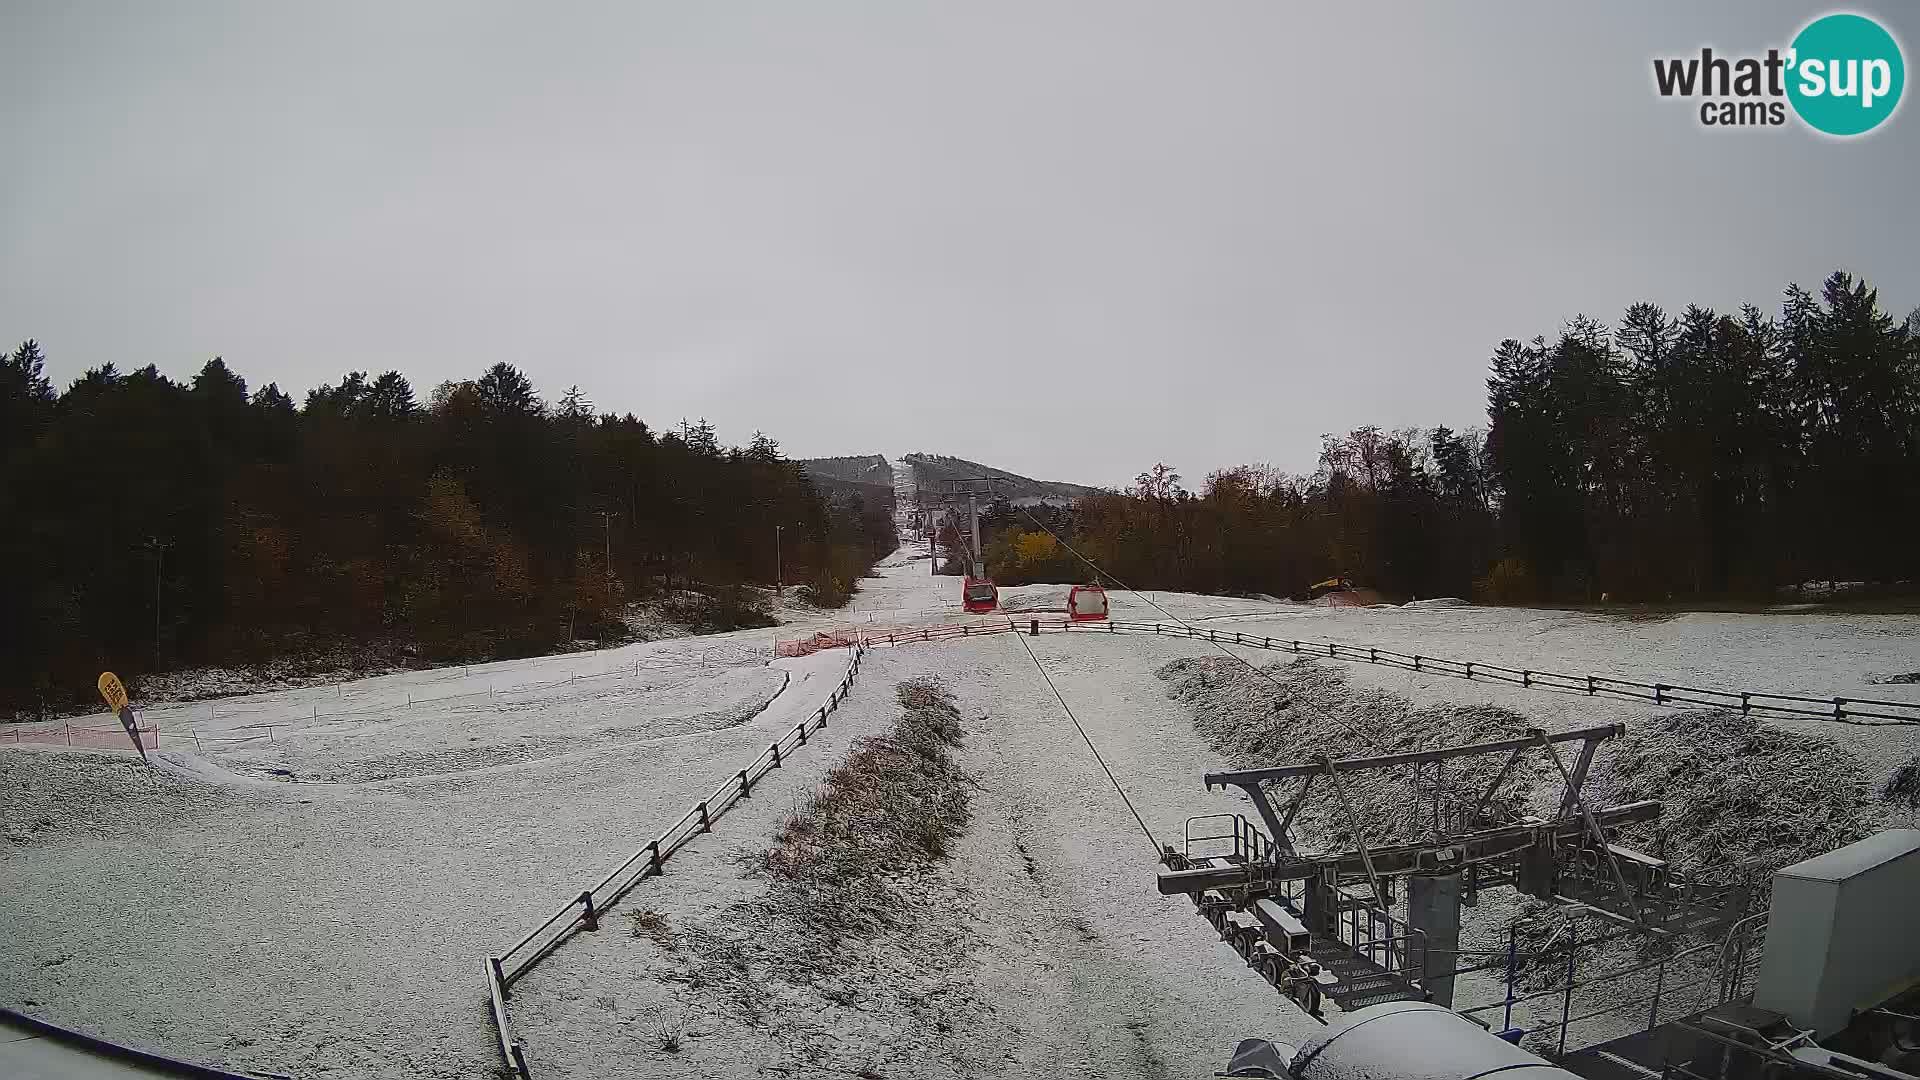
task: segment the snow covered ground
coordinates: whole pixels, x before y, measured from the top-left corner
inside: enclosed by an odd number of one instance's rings
[[[511,941],[670,822],[826,695],[846,663],[844,651],[770,663],[773,642],[836,625],[907,626],[959,622],[958,579],[929,577],[924,546],[893,555],[846,612],[802,613],[798,625],[146,708],[168,737],[155,774],[128,767],[132,755],[0,748],[0,999],[19,1009],[207,1060],[310,1077],[481,1076],[497,1068],[478,958]],[[1156,895],[1153,851],[1025,651],[1030,645],[1159,842],[1178,844],[1189,816],[1239,808],[1238,797],[1201,789],[1201,773],[1225,766],[1153,672],[1172,658],[1218,654],[1204,643],[1157,637],[1001,636],[875,651],[831,726],[656,878],[635,889],[599,934],[577,936],[517,984],[512,1006],[538,1076],[815,1074],[953,1075],[957,1052],[978,1075],[1024,1076],[1083,1064],[1109,1076],[1209,1076],[1245,1035],[1298,1039],[1308,1027],[1179,900]],[[910,987],[940,992],[951,1008],[919,1014],[901,1004],[828,1011],[836,1049],[796,1062],[777,1022],[758,1027],[714,1008],[699,987],[662,979],[662,946],[630,933],[624,912],[654,910],[680,926],[714,922],[762,888],[731,856],[759,849],[858,738],[888,730],[902,679],[937,676],[955,695],[970,733],[959,761],[978,781],[973,821],[943,875],[952,914],[932,927],[949,961]],[[1920,669],[1920,617],[1696,614],[1643,622],[1566,612],[1431,605],[1386,609],[1323,609],[1272,601],[1153,593],[1148,599],[1178,616],[1255,633],[1395,647],[1462,659],[1751,689],[1920,700],[1920,685],[1871,686],[1870,675]],[[1551,727],[1616,719],[1642,724],[1654,708],[1344,664],[1352,680],[1416,700],[1500,703]],[[1920,728],[1854,729],[1805,722],[1886,771],[1920,753]],[[1116,618],[1161,619],[1152,603],[1115,591]],[[1045,603],[1062,585],[1002,590],[1007,606]],[[680,1028],[678,1052],[659,1049],[661,1029]]]
[[[1250,634],[1331,641],[1420,652],[1450,659],[1715,688],[1826,697],[1843,696],[1920,703],[1920,685],[1879,685],[1874,677],[1920,667],[1920,615],[1694,613],[1648,619],[1557,610],[1465,606],[1374,608],[1319,608],[1276,604],[1284,610],[1218,622]],[[1346,664],[1357,684],[1391,689],[1415,699],[1495,703],[1552,721],[1596,723],[1656,714],[1655,710],[1625,702],[1610,706],[1581,696],[1439,677],[1393,668]],[[1920,752],[1920,727],[1849,727],[1812,719],[1782,718],[1771,721],[1784,728],[1829,737],[1861,755],[1881,778]],[[1115,618],[1156,618],[1133,611],[1120,614],[1133,598],[1114,593]],[[1187,619],[1182,598],[1161,605]],[[1252,650],[1246,655],[1264,663],[1275,655]]]
[[[955,852],[951,873],[959,895],[948,923],[920,929],[950,944],[939,978],[947,1008],[921,1026],[905,1010],[884,1025],[860,1010],[843,1011],[824,1059],[808,1062],[795,1053],[777,1007],[763,1025],[710,1009],[700,988],[662,979],[673,960],[648,938],[614,933],[569,945],[517,984],[513,1010],[541,1075],[584,1077],[601,1073],[607,1061],[644,1061],[647,1071],[674,1076],[781,1074],[846,1076],[866,1067],[885,1077],[954,1076],[958,1059],[975,1075],[1032,1076],[1081,1067],[1106,1076],[1210,1076],[1236,1042],[1251,1033],[1303,1035],[1309,1022],[1279,1007],[1273,990],[1217,941],[1186,900],[1155,892],[1156,855],[1016,638],[1003,636],[872,652],[836,725],[870,734],[890,721],[896,684],[922,674],[941,678],[957,697],[969,734],[961,762],[979,781],[973,824]],[[1179,843],[1188,816],[1233,808],[1234,798],[1201,790],[1199,772],[1220,764],[1152,673],[1168,643],[1134,637],[1095,643],[1054,636],[1029,641],[1131,795],[1157,840]],[[630,894],[625,909],[658,911],[680,928],[716,922],[762,887],[734,856],[765,848],[770,834],[814,782],[797,770],[755,793],[754,806],[702,841],[704,854]],[[679,1052],[660,1051],[656,1034],[661,1024],[683,1026]],[[801,996],[795,1013],[814,1015],[829,1005]],[[1198,646],[1172,642],[1176,655]]]
[[[0,922],[0,997],[10,1006],[94,1032],[169,1049],[180,1056],[308,1077],[482,1076],[496,1068],[478,958],[513,940],[589,879],[596,879],[825,698],[847,664],[844,652],[773,661],[771,629],[488,665],[397,674],[351,683],[145,710],[164,731],[189,728],[199,739],[168,739],[151,774],[130,754],[9,747],[0,751]],[[841,737],[820,739],[823,758]]]

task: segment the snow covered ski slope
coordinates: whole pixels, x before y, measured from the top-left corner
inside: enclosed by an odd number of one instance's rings
[[[169,740],[154,774],[128,767],[132,755],[0,747],[0,810],[8,834],[0,876],[0,989],[12,1007],[199,1060],[310,1077],[480,1076],[499,1068],[476,962],[605,872],[822,700],[845,664],[836,652],[771,662],[773,641],[841,625],[927,626],[960,621],[957,579],[930,577],[923,547],[896,552],[845,612],[811,614],[787,627],[168,706],[148,705],[149,719],[200,741]],[[1305,1025],[1177,899],[1154,892],[1155,846],[1180,842],[1190,816],[1243,808],[1235,796],[1202,790],[1200,774],[1229,764],[1196,729],[1193,709],[1153,673],[1172,659],[1220,655],[1205,643],[1146,636],[1000,636],[874,651],[834,722],[671,867],[517,983],[512,1008],[540,1076],[600,1076],[627,1070],[674,1075],[1023,1076],[1080,1065],[1113,1076],[1209,1076],[1239,1037],[1298,1038]],[[1567,612],[1461,607],[1322,609],[1261,600],[1112,592],[1116,618],[1182,618],[1259,633],[1412,649],[1451,657],[1732,686],[1920,701],[1920,686],[1871,684],[1869,677],[1914,669],[1920,620],[1905,616],[1703,615],[1633,622]],[[897,735],[900,683],[925,677],[951,692],[964,733],[953,759],[971,778],[965,824],[942,859],[882,885],[898,919],[823,944],[795,929],[799,910],[755,863],[868,737]],[[1658,722],[1654,708],[1350,665],[1351,684],[1413,701],[1500,704],[1547,725]],[[1799,724],[1845,747],[1876,780],[1920,752],[1915,728],[1851,729]],[[1150,843],[1060,706],[1070,705],[1153,837]],[[1002,602],[1042,605],[1064,585],[1004,589]],[[809,941],[803,965],[768,941]]]

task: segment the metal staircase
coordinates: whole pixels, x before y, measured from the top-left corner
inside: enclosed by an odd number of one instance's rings
[[[1374,963],[1336,939],[1316,937],[1310,939],[1308,953],[1335,977],[1336,982],[1322,987],[1322,993],[1336,1003],[1342,1011],[1352,1011],[1369,1006],[1397,1000],[1421,1000],[1424,995],[1405,978]]]
[[[1191,894],[1197,909],[1223,939],[1271,983],[1319,1019],[1318,1001],[1323,996],[1345,1011],[1396,1000],[1422,1000],[1425,995],[1407,970],[1409,934],[1403,922],[1385,915],[1363,899],[1348,896],[1338,907],[1331,936],[1309,931],[1298,891],[1283,885],[1271,895],[1231,897],[1216,889]],[[1189,820],[1185,851],[1164,853],[1170,867],[1189,870],[1232,869],[1270,856],[1271,844],[1258,828],[1239,815],[1213,815]],[[1194,824],[1212,821],[1229,825],[1226,832],[1194,835]],[[1210,844],[1223,850],[1201,855],[1196,849]]]

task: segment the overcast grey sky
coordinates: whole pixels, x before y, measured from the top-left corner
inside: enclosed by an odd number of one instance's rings
[[[1872,137],[1841,144],[1798,128],[1708,131],[1689,107],[1651,92],[1650,57],[1782,45],[1821,5],[1090,3],[313,4],[0,3],[0,338],[40,338],[60,385],[102,361],[187,376],[218,353],[257,386],[273,379],[296,396],[351,369],[402,369],[420,393],[504,359],[523,367],[550,401],[576,382],[602,407],[662,424],[705,414],[731,442],[764,428],[794,456],[935,450],[1050,479],[1113,484],[1163,459],[1193,479],[1242,460],[1310,470],[1321,433],[1353,427],[1483,423],[1485,361],[1499,338],[1549,333],[1582,310],[1612,322],[1630,301],[1773,304],[1782,286],[1847,266],[1874,281],[1897,313],[1920,303],[1919,120],[1911,103]],[[1912,65],[1920,10],[1864,3],[1902,39]]]

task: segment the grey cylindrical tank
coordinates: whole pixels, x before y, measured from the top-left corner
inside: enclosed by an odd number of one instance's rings
[[[1451,1010],[1428,1003],[1401,1000],[1360,1009],[1303,1046],[1292,1060],[1291,1073],[1300,1080],[1471,1080],[1498,1072],[1501,1080],[1579,1080],[1578,1077],[1494,1035]]]

